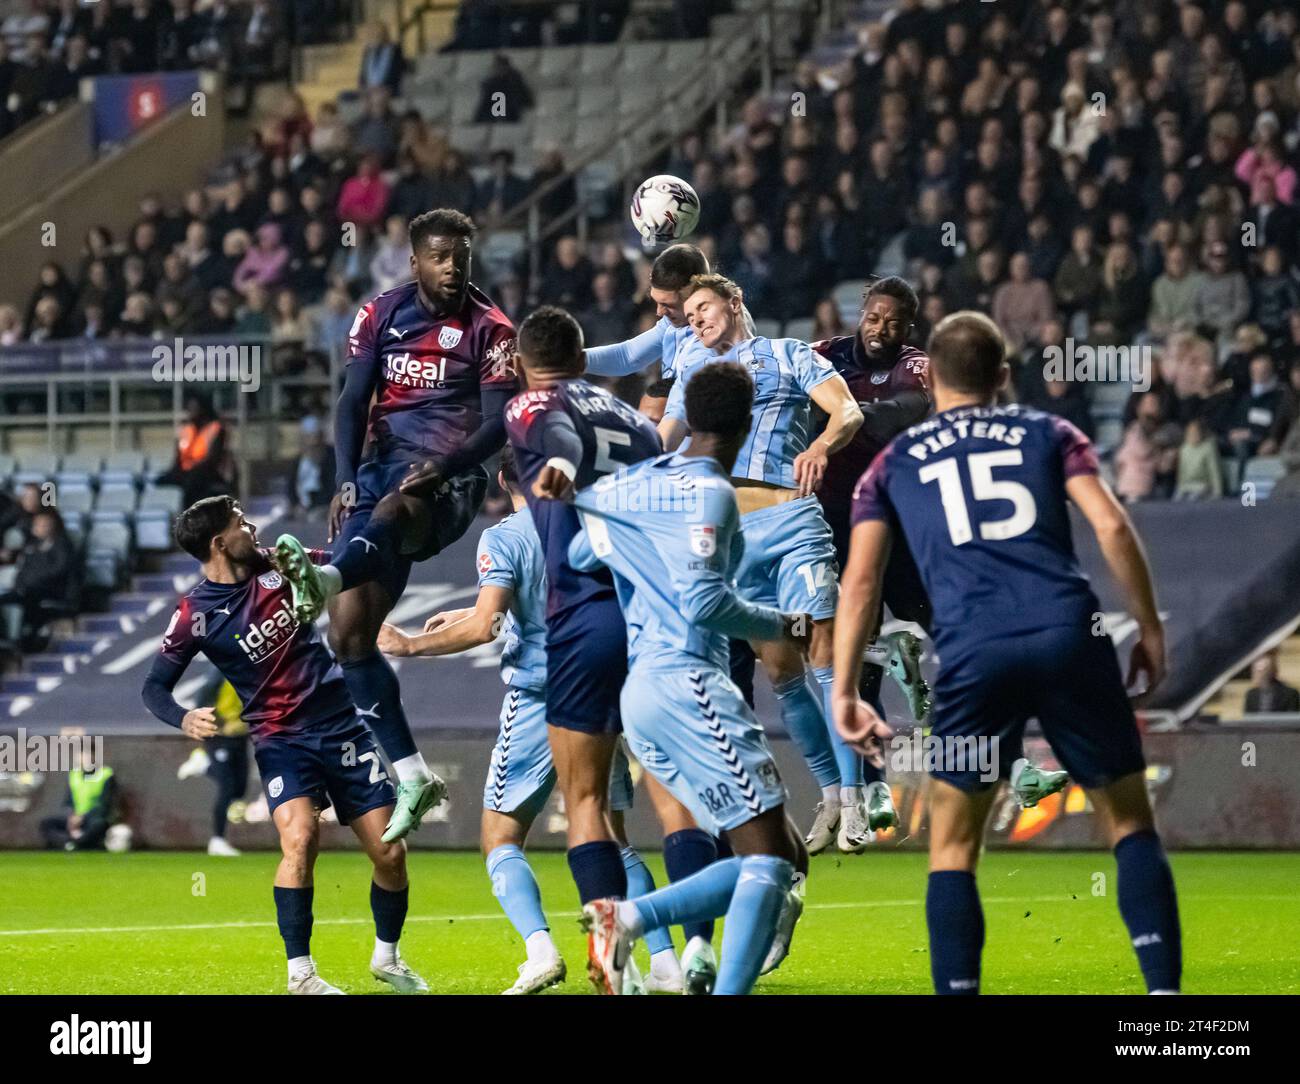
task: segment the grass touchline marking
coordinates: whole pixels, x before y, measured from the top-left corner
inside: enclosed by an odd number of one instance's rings
[[[277,922],[268,921],[238,921],[184,924],[165,924],[64,928],[43,928],[0,930],[0,937],[46,936],[216,930],[276,928]],[[923,904],[925,899],[917,897],[904,899],[848,901],[806,904],[805,910],[839,910],[870,907],[913,906]],[[405,923],[447,923],[476,921],[507,920],[503,912],[473,914],[431,915],[408,915]],[[999,905],[1032,903],[1077,902],[1058,895],[1031,897],[983,897],[981,903]],[[1215,900],[1295,900],[1295,896],[1279,894],[1275,895],[1209,895],[1187,896],[1188,899]],[[373,924],[373,917],[315,918],[315,926],[335,925],[340,926]],[[550,912],[553,918],[577,918],[580,912],[572,911]],[[1079,897],[1079,901],[1096,898],[1089,895]]]

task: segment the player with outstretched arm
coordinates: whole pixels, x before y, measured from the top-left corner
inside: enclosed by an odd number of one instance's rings
[[[330,563],[318,569],[297,539],[287,533],[276,541],[276,564],[293,585],[296,611],[309,623],[329,604],[329,639],[357,705],[363,706],[398,778],[397,805],[384,839],[399,839],[418,826],[422,816],[441,801],[446,790],[415,745],[401,700],[397,675],[375,646],[379,628],[405,589],[413,562],[429,559],[462,536],[476,516],[486,494],[488,475],[482,464],[505,444],[503,409],[518,388],[514,371],[515,331],[501,310],[470,281],[474,223],[458,210],[437,209],[418,216],[410,224],[412,280],[379,295],[359,310],[349,337],[346,382],[338,404],[335,441],[337,491],[330,506],[329,541],[333,546]]]

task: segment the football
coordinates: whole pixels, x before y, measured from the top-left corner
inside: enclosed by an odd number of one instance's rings
[[[692,233],[699,219],[700,203],[698,196],[690,184],[680,178],[670,175],[656,175],[642,182],[636,190],[629,209],[632,222],[646,245],[665,244],[684,239]]]

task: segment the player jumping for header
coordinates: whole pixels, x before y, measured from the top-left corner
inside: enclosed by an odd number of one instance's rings
[[[737,587],[745,599],[792,612],[809,612],[813,622],[806,655],[790,642],[776,641],[754,645],[780,705],[784,726],[800,749],[822,791],[822,808],[842,809],[837,843],[843,853],[860,853],[871,840],[864,809],[860,766],[847,779],[841,772],[831,740],[829,703],[833,625],[837,596],[836,563],[831,533],[814,492],[822,480],[830,456],[846,445],[862,422],[862,414],[843,378],[805,343],[794,339],[772,339],[747,335],[741,317],[741,293],[736,284],[718,274],[692,278],[685,304],[687,318],[707,353],[678,373],[660,428],[666,450],[678,447],[689,429],[684,407],[685,381],[705,365],[734,360],[744,364],[755,381],[751,428],[735,462],[733,477],[745,535],[745,554],[736,571]],[[818,405],[829,418],[822,433],[814,435],[810,425],[812,404]],[[809,666],[823,693],[814,695],[807,680]],[[850,750],[854,766],[860,758]]]
[[[1098,461],[1089,440],[1067,421],[1049,414],[995,403],[1009,375],[1004,338],[990,319],[963,311],[939,322],[929,343],[936,415],[895,438],[861,479],[854,496],[852,539],[835,638],[834,720],[844,738],[863,747],[878,745],[890,731],[858,693],[863,650],[879,613],[882,580],[893,536],[901,532],[911,549],[934,608],[934,640],[941,660],[930,731],[944,746],[943,768],[932,773],[930,869],[926,905],[933,982],[938,994],[978,993],[985,926],[974,875],[996,786],[983,780],[963,753],[975,742],[1017,748],[1027,719],[1037,718],[1052,749],[1098,810],[1118,865],[1118,903],[1150,992],[1177,992],[1181,973],[1181,938],[1174,881],[1149,807],[1140,737],[1125,687],[1145,674],[1147,690],[1158,684],[1165,670],[1164,636],[1145,555],[1127,514],[1098,475]],[[1067,502],[1082,511],[1139,624],[1126,683],[1110,637],[1093,632],[1100,605],[1075,558]]]
[[[256,531],[233,498],[224,495],[199,501],[179,515],[174,533],[180,546],[200,561],[204,579],[180,601],[143,688],[144,703],[156,717],[201,742],[218,733],[213,707],[185,711],[172,692],[193,657],[201,651],[234,688],[253,737],[256,760],[283,854],[276,874],[274,891],[279,928],[288,957],[289,991],[296,994],[341,993],[317,974],[310,952],[314,872],[321,810],[333,804],[340,823],[350,824],[374,866],[370,900],[377,933],[370,967],[373,975],[403,993],[428,992],[427,984],[401,960],[397,947],[409,904],[404,842],[380,839],[393,808],[394,795],[371,733],[349,695],[344,678],[313,624],[297,620],[289,588],[257,543]],[[313,550],[309,560],[325,556]]]
[[[302,621],[313,621],[328,602],[330,644],[342,665],[353,699],[370,713],[373,728],[399,777],[398,800],[385,840],[404,837],[445,794],[445,785],[429,770],[412,737],[394,671],[375,645],[380,626],[405,589],[412,562],[426,560],[460,538],[474,519],[485,496],[488,479],[482,463],[505,444],[504,407],[518,387],[513,368],[516,335],[507,317],[470,280],[474,224],[460,212],[441,208],[416,217],[410,224],[412,280],[380,295],[360,309],[350,332],[346,382],[338,406],[336,427],[337,491],[330,508],[331,563],[317,570],[293,535],[277,539],[276,563],[293,585],[295,606]],[[368,409],[371,440],[366,442]]]

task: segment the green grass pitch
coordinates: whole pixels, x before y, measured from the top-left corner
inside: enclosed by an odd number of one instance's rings
[[[279,993],[285,989],[283,952],[274,921],[271,887],[277,856],[268,853],[221,860],[197,853],[69,854],[0,853],[0,993]],[[987,993],[1141,993],[1141,982],[1114,900],[1114,863],[1106,853],[993,853],[986,855],[979,878],[988,929],[983,974]],[[924,907],[925,856],[895,851],[840,859],[824,855],[813,860],[805,913],[788,960],[778,972],[759,981],[758,993],[929,993],[930,987]],[[1300,854],[1199,852],[1173,855],[1184,933],[1185,985],[1187,993],[1300,993]],[[492,898],[482,862],[476,854],[416,852],[411,855],[411,913],[402,943],[403,955],[438,993],[498,993],[513,981],[523,947]],[[313,954],[323,976],[351,994],[381,991],[366,969],[373,932],[369,913],[367,863],[358,852],[326,852],[317,862]],[[576,898],[562,854],[540,852],[532,858],[557,939],[569,966],[568,982],[543,996],[586,992],[583,938],[575,922]],[[657,855],[647,857],[660,884],[662,866]]]

